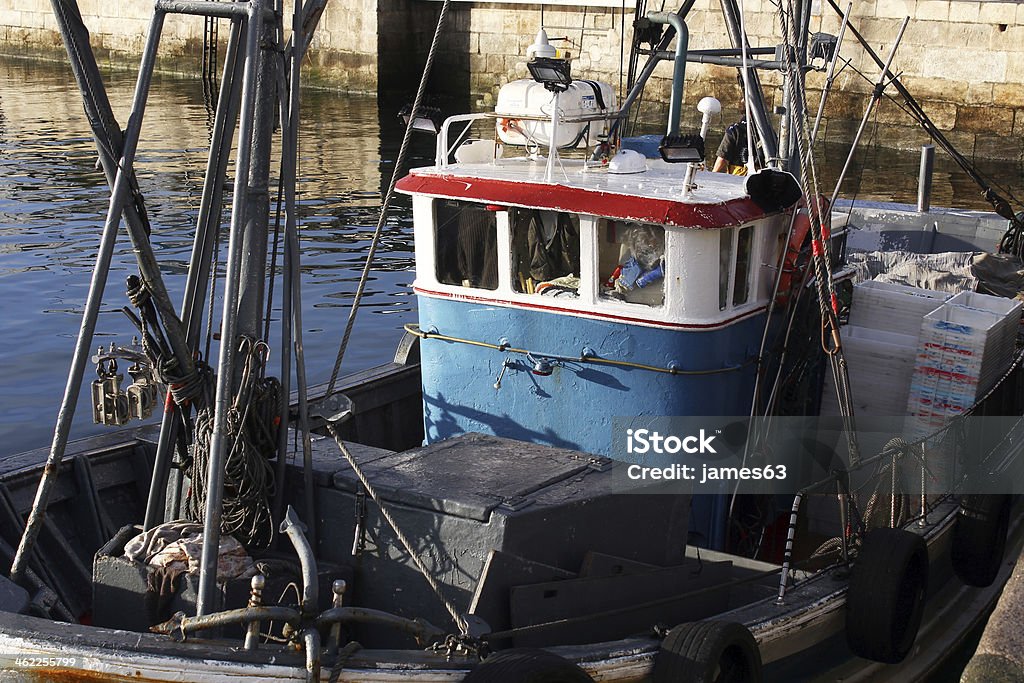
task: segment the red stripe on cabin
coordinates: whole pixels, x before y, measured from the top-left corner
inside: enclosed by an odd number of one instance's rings
[[[765,217],[766,213],[747,197],[711,204],[694,204],[654,198],[634,196],[560,185],[531,182],[517,182],[475,177],[418,173],[414,171],[397,182],[396,189],[401,192],[475,201],[485,203],[564,211],[612,218],[699,229],[713,229],[737,226]]]

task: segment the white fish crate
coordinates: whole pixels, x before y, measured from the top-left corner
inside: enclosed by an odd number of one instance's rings
[[[855,413],[874,416],[895,416],[904,414],[910,383],[915,366],[916,339],[910,336],[864,327],[848,325],[841,329],[844,353],[849,371],[850,385]],[[822,405],[822,414],[831,416],[840,414],[831,373],[827,373]]]
[[[1005,361],[1007,367],[1014,354],[1024,304],[1019,300],[982,294],[974,292],[961,292],[948,300],[947,304],[988,312],[1000,317],[1000,321],[997,326],[997,337],[993,348],[999,356],[993,360],[997,365]]]
[[[1013,357],[1017,332],[1021,316],[1021,302],[966,292],[955,296],[925,316],[921,326],[916,365],[907,403],[908,414],[921,416],[956,415],[968,409],[976,399],[990,389],[1005,371]]]
[[[850,325],[875,329],[906,335],[916,338],[920,331],[922,318],[951,297],[949,293],[923,289],[905,285],[870,280],[855,285],[849,320]]]

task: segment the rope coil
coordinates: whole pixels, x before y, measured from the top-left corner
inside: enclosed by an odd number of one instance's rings
[[[242,338],[238,348],[245,356],[240,387],[228,415],[227,430],[230,445],[225,461],[223,509],[221,525],[222,533],[232,535],[250,549],[260,549],[268,546],[273,537],[273,526],[270,503],[275,484],[274,471],[269,459],[276,453],[279,424],[280,384],[276,378],[262,376],[264,343]],[[191,482],[185,501],[186,515],[191,521],[203,521],[207,495],[205,486],[214,421],[214,410],[206,405],[198,410],[195,419],[194,441],[189,447],[190,460],[183,466]],[[192,384],[209,385],[199,379]]]

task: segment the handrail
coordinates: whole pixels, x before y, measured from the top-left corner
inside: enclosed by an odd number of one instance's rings
[[[740,364],[707,369],[682,369],[674,360],[664,367],[650,365],[623,360],[598,357],[590,347],[584,348],[579,357],[533,351],[527,349],[514,347],[504,341],[498,344],[441,334],[434,328],[423,330],[413,323],[404,325],[405,331],[421,339],[435,339],[446,342],[459,343],[496,350],[500,352],[525,355],[532,360],[543,360],[564,363],[588,363],[649,371],[680,376],[709,375],[737,371],[753,364],[755,359],[751,358]]]
[[[470,122],[490,117],[490,113],[478,113],[476,114],[461,114],[448,117],[444,122],[438,135],[435,162],[435,165],[439,168],[448,168],[448,158],[452,151],[448,146],[448,134],[451,124],[458,122]]]

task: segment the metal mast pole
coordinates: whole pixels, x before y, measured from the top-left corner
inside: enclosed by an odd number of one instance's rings
[[[91,349],[97,320],[122,214],[130,190],[133,165],[164,19],[163,11],[156,11],[151,23],[138,77],[132,109],[124,139],[124,145],[113,187],[100,245],[66,386],[58,416],[51,448],[29,517],[11,568],[11,580],[19,581],[44,520],[50,494],[58,476],[58,468],[65,451],[86,365]]]
[[[198,348],[205,300],[204,293],[209,283],[213,251],[222,216],[225,180],[238,111],[243,61],[239,55],[243,24],[235,18],[232,23],[215,117],[192,254],[190,259],[182,309],[186,328],[186,342],[192,353]],[[161,523],[161,507],[164,503],[171,458],[181,424],[181,412],[176,404],[170,403],[163,416],[144,524],[146,530]]]
[[[776,158],[778,154],[778,143],[776,135],[768,116],[768,111],[759,77],[755,68],[748,68],[746,82],[751,85],[745,95],[750,100],[753,118],[759,135],[766,162]],[[727,28],[733,48],[742,48],[745,38],[741,34],[739,18],[739,11],[735,0],[720,0]]]
[[[224,470],[227,442],[226,421],[233,394],[234,361],[237,350],[238,312],[236,305],[239,295],[244,238],[246,201],[255,133],[257,74],[260,62],[259,39],[263,29],[263,11],[266,0],[250,0],[244,51],[245,60],[242,89],[238,150],[233,194],[232,212],[222,321],[213,427],[206,487],[206,508],[204,512],[204,533],[200,569],[200,582],[197,600],[197,615],[205,615],[216,608],[217,567],[222,513]]]

